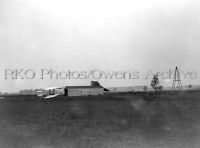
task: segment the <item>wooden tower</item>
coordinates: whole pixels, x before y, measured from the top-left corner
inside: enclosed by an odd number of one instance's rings
[[[177,66],[175,69],[175,71],[173,81],[172,87],[172,91],[181,91],[183,89],[181,80],[180,76],[180,72]]]

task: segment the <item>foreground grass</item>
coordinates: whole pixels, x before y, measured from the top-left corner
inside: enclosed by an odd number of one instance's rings
[[[166,148],[200,148],[200,101],[198,93],[189,93],[178,96],[174,96],[166,94],[149,96],[149,95],[143,97],[141,96],[127,95],[117,96],[101,96],[76,98],[59,98],[55,100],[42,100],[38,98],[26,98],[22,97],[14,98],[6,98],[0,101],[0,148],[84,148]]]

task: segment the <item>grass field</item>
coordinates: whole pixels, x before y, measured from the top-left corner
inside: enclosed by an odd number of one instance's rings
[[[5,97],[0,99],[0,148],[200,148],[200,93],[184,93],[184,94],[177,96],[166,94],[140,96],[128,94],[113,96],[106,95],[102,96],[74,97],[69,98],[61,97],[54,100],[45,100],[35,97]]]

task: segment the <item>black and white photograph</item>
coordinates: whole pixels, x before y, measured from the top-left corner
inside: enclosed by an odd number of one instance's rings
[[[0,135],[0,148],[200,148],[200,22],[200,0],[195,0],[0,0]]]

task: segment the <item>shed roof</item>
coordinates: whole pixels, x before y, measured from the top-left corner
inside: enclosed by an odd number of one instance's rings
[[[101,86],[65,86],[65,88],[70,88],[68,89],[73,88],[84,88],[82,89],[91,88],[104,88]]]

